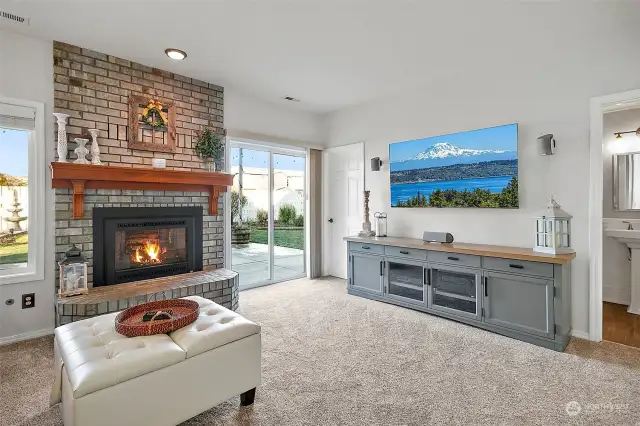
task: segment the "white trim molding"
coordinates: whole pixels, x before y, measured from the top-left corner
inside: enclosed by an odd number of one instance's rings
[[[35,109],[36,113],[35,120],[35,128],[29,139],[28,191],[29,201],[29,229],[28,262],[27,267],[18,267],[0,271],[0,285],[44,280],[45,255],[44,251],[45,241],[45,200],[46,191],[45,178],[47,170],[46,159],[45,126],[45,107],[44,103],[0,96],[0,102]]]
[[[602,325],[603,281],[602,270],[603,254],[603,129],[603,113],[628,109],[640,105],[640,90],[634,90],[605,96],[591,98],[590,103],[590,181],[589,204],[589,327],[588,339],[595,341],[602,341]]]
[[[54,328],[52,327],[43,329],[11,336],[4,337],[0,338],[0,346],[7,345],[13,343],[19,342],[36,338],[54,334]]]
[[[572,330],[571,332],[571,336],[577,338],[579,338],[585,340],[591,340],[588,332],[576,330]]]

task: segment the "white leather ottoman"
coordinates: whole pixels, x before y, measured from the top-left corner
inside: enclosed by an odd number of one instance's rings
[[[59,327],[55,331],[55,352],[56,376],[51,395],[51,405],[61,403],[61,412],[65,426],[94,426],[147,424],[157,426],[176,425],[237,395],[241,395],[241,405],[253,404],[256,387],[260,384],[260,358],[261,344],[260,327],[236,313],[201,297],[192,296],[184,298],[197,301],[200,306],[200,316],[193,324],[166,335],[130,338],[116,333],[114,325],[115,313],[81,321]]]

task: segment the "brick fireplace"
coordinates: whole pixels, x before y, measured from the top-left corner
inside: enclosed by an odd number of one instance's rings
[[[186,172],[206,170],[205,164],[195,153],[194,148],[198,132],[207,126],[219,133],[223,133],[223,88],[219,86],[94,51],[54,41],[54,112],[70,114],[66,128],[69,142],[68,161],[72,163],[76,159],[74,138],[91,138],[87,129],[98,129],[98,142],[101,150],[100,157],[103,165],[133,168],[150,168],[153,159],[166,159],[166,169]],[[107,188],[85,184],[78,191],[75,182],[73,187],[55,187],[55,261],[61,260],[72,244],[78,246],[89,263],[89,288],[93,287],[96,271],[95,259],[99,251],[94,226],[94,213],[108,209],[198,209],[201,213],[201,232],[198,239],[189,239],[189,244],[197,240],[198,248],[191,251],[202,256],[194,270],[223,268],[224,262],[224,246],[223,199],[213,190],[201,185],[188,190],[169,185],[139,188],[129,185]],[[141,149],[139,144],[131,144],[129,139],[130,123],[128,100],[135,96],[147,99],[162,99],[174,106],[175,122],[175,145],[170,153],[163,150]],[[232,308],[237,306],[237,279],[228,274],[219,274],[225,281],[219,284],[214,277],[191,279],[192,283],[201,282],[200,287],[184,290],[187,295],[197,290],[218,302]],[[58,303],[58,324],[74,320],[70,313],[77,310],[67,301]],[[108,296],[94,297],[96,314],[101,302],[114,299],[116,308],[122,306],[111,291]],[[174,282],[165,280],[170,295],[182,295],[182,286]],[[73,215],[79,191],[82,195],[83,218]],[[142,280],[141,283],[157,292],[161,289]],[[129,285],[128,301],[127,306],[133,304]],[[96,281],[96,288],[105,281],[102,276]],[[56,292],[60,278],[56,269]],[[222,170],[223,165],[219,160],[216,165]],[[175,256],[178,250],[171,246]],[[78,312],[87,310],[78,306]]]

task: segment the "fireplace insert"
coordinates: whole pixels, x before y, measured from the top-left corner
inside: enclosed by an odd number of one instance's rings
[[[162,207],[132,208],[93,208],[93,229],[94,263],[93,286],[102,286],[179,274],[202,270],[203,264],[202,220],[203,214],[202,207]]]

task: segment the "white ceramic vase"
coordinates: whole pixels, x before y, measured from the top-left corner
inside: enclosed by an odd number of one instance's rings
[[[89,164],[89,162],[86,158],[86,156],[89,152],[85,145],[90,140],[81,138],[75,138],[74,140],[79,146],[73,151],[77,154],[77,159],[73,162],[76,164]]]
[[[91,163],[94,165],[98,165],[102,164],[100,160],[100,149],[97,140],[99,129],[90,129],[88,130],[91,135],[92,139],[92,143],[90,148],[91,158]]]
[[[69,114],[57,113],[52,114],[56,117],[58,126],[57,150],[59,162],[67,162],[67,153],[68,145],[66,127],[67,121]]]

